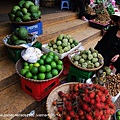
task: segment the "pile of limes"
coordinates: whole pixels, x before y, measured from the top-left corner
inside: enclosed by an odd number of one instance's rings
[[[20,74],[27,78],[33,79],[36,80],[44,80],[52,78],[56,76],[60,73],[63,68],[63,64],[62,60],[58,59],[60,58],[52,52],[51,51],[46,54],[43,54],[37,62],[32,64],[33,63],[29,63],[25,61],[24,60],[23,67],[20,72]]]

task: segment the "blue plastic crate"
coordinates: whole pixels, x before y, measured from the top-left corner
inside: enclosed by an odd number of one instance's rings
[[[17,28],[23,27],[27,29],[30,34],[34,34],[39,35],[43,34],[43,28],[41,20],[40,22],[36,23],[37,24],[27,25],[22,26],[24,25],[20,25],[12,23],[12,31],[13,31]]]

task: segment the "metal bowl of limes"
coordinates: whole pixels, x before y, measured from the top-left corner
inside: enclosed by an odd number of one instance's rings
[[[114,115],[115,120],[120,120],[120,109],[117,109]]]
[[[56,65],[56,68],[54,68],[53,69],[52,64],[47,64],[44,62],[46,64],[42,65],[40,64],[42,64],[41,61],[39,61],[35,63],[34,64],[30,63],[27,62],[22,59],[19,59],[17,62],[15,68],[16,66],[16,71],[20,77],[25,78],[23,79],[35,82],[45,82],[56,78],[59,77],[63,70],[63,65],[62,61],[60,60],[57,61],[57,63],[58,66],[58,64],[61,65],[61,69],[59,66],[59,69]],[[52,68],[48,70],[48,67],[50,67]],[[58,61],[60,61],[62,62],[58,62]]]

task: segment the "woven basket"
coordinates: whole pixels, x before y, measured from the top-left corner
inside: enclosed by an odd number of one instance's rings
[[[55,105],[54,107],[52,103],[54,102],[52,101],[56,101],[54,100],[61,98],[58,96],[58,92],[61,91],[65,93],[68,93],[69,91],[70,84],[76,84],[79,82],[68,82],[70,83],[66,83],[59,86],[52,90],[48,97],[47,96],[46,107],[49,119],[52,120],[58,120],[58,119],[55,114],[55,111],[57,111],[57,107]]]
[[[61,91],[65,93],[69,93],[71,83],[72,84],[78,84],[78,82],[68,82],[70,83],[66,83],[59,86],[53,89],[47,98],[46,105],[46,107],[49,119],[52,120],[58,120],[58,117],[56,117],[55,112],[57,111],[57,107],[55,105],[54,107],[52,103],[54,103],[52,102],[60,98],[58,95],[58,92]],[[110,120],[111,116],[110,116],[108,120]]]
[[[7,35],[3,40],[3,44],[6,46],[10,48],[17,49],[21,49],[25,48],[25,47],[18,45],[11,45],[7,43],[9,37],[11,37],[11,35]],[[32,44],[35,44],[36,40],[37,41],[36,37],[35,37],[31,34],[28,34],[28,39],[32,40],[32,38],[33,36],[34,38],[33,37],[34,41],[32,42],[31,40]]]
[[[81,51],[74,51],[74,52],[68,55],[68,57],[72,65],[73,65],[81,70],[88,71],[92,71],[90,72],[95,71],[96,71],[103,67],[104,64],[103,64],[96,68],[89,69],[83,68],[79,66],[74,64],[71,60],[71,56],[80,52]]]
[[[40,21],[41,21],[40,17],[39,19],[31,21],[25,22],[20,22],[10,21],[14,24],[21,25],[30,25],[38,23]]]
[[[42,82],[44,82],[49,81],[58,77],[59,77],[63,70],[63,68],[58,75],[50,79],[40,80],[36,80],[27,78],[20,74],[21,69],[23,68],[23,64],[24,60],[23,59],[19,59],[16,63],[15,67],[16,69],[16,71],[18,75],[26,80],[39,83]]]

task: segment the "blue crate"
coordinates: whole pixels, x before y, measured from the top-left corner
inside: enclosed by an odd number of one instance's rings
[[[21,25],[20,25],[12,23],[12,31],[13,31],[17,28],[23,27],[27,29],[28,31],[28,33],[33,34],[39,35],[43,34],[43,30],[42,23],[41,21],[35,24],[29,25],[23,25],[25,26]]]

